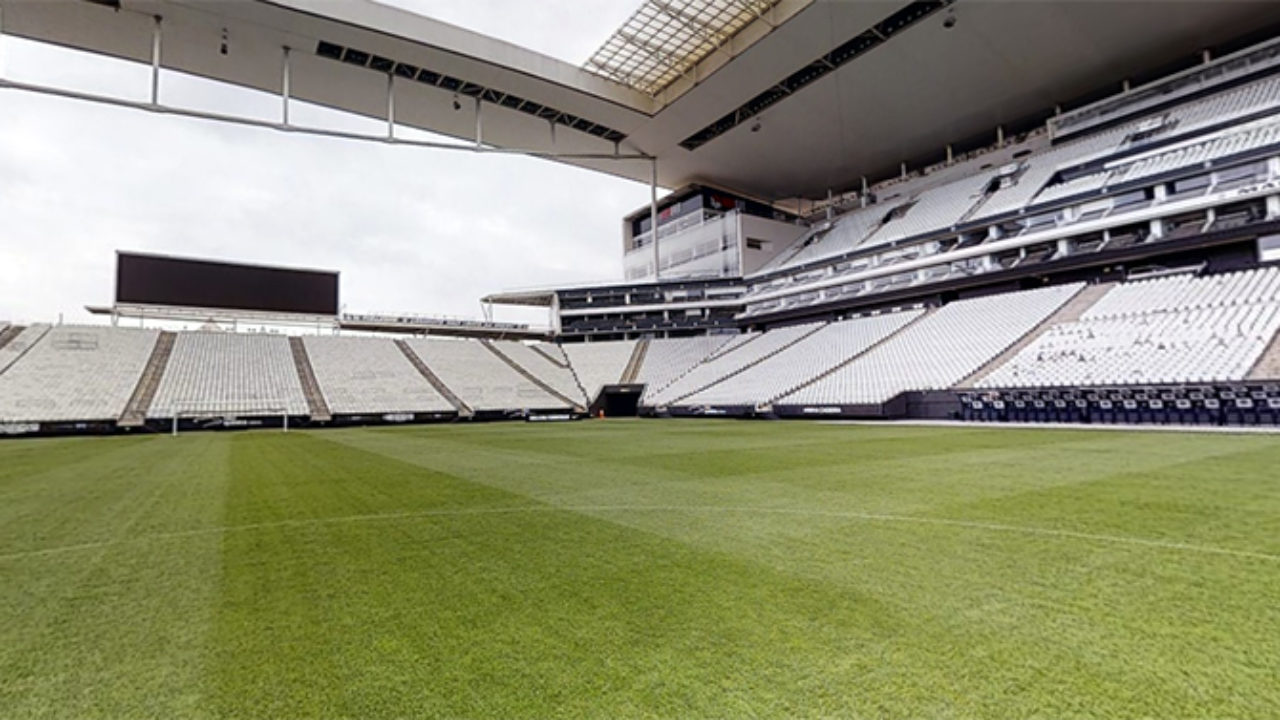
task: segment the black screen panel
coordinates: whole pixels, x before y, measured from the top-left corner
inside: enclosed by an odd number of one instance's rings
[[[336,315],[338,311],[338,273],[266,267],[211,261],[125,253],[117,253],[116,304],[138,304],[323,315]]]

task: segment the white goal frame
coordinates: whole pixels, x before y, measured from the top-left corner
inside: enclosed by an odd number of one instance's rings
[[[218,401],[180,401],[173,403],[170,409],[171,423],[171,435],[176,437],[179,433],[180,419],[216,418],[233,419],[252,417],[280,417],[282,432],[289,432],[289,413],[286,401],[274,399],[265,399]]]

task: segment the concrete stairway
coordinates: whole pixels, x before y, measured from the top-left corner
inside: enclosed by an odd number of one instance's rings
[[[1276,334],[1246,377],[1250,380],[1280,380],[1280,333]]]
[[[22,333],[25,328],[22,326],[11,325],[6,327],[3,331],[0,331],[0,349],[5,346],[15,338]]]
[[[118,422],[119,427],[138,427],[143,425],[165,372],[176,341],[176,333],[166,331],[160,333],[144,370]]]
[[[439,394],[452,404],[460,417],[472,417],[475,411],[458,396],[432,371],[415,351],[403,340],[396,340],[395,344],[414,367],[432,386]]]
[[[5,372],[19,361],[48,334],[52,327],[50,324],[37,324],[18,328],[17,333],[9,337],[0,349],[5,351],[0,355],[0,375]]]
[[[980,368],[955,386],[957,388],[971,388],[976,386],[979,381],[1003,365],[1036,340],[1050,328],[1059,324],[1075,322],[1104,295],[1112,289],[1116,282],[1087,285],[1054,313],[1012,345],[990,360]]]
[[[590,396],[579,375],[576,369],[572,364],[565,350],[557,344],[555,347],[557,353],[560,357],[558,359],[551,354],[534,345],[531,349],[546,358],[555,365],[563,368],[569,370],[576,386],[589,405],[596,399]]]
[[[315,421],[326,422],[332,419],[331,412],[320,388],[302,338],[296,336],[288,338],[296,370],[307,400],[310,413],[310,420]]]
[[[563,351],[557,345],[557,351],[560,356],[554,353],[551,353],[536,345],[532,345],[528,349],[540,355],[552,364],[564,369],[572,369],[566,357],[563,357]]]
[[[482,345],[516,372],[551,396],[564,402],[579,412],[585,412],[586,408],[581,400],[577,400],[570,398],[553,388],[517,362],[509,357],[497,347],[487,340],[480,340]]]
[[[644,360],[648,350],[650,341],[647,337],[638,341],[634,347],[632,354],[619,380],[619,384],[634,384],[643,366]]]

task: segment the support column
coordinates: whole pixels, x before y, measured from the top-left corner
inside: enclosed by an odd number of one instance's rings
[[[651,240],[653,248],[654,272],[654,279],[656,283],[660,278],[660,263],[658,233],[657,192],[658,173],[657,158],[653,157],[651,161],[651,183],[650,188],[651,192],[650,205],[651,229]]]
[[[157,14],[154,18],[152,52],[152,65],[151,88],[150,100],[153,106],[158,105],[161,55],[162,47],[162,17]]]
[[[480,96],[475,96],[475,143],[477,147],[482,146],[483,142],[482,107]]]
[[[282,100],[281,115],[282,126],[288,127],[290,122],[289,112],[291,89],[291,77],[290,54],[291,50],[288,46],[284,46],[282,54],[282,69],[281,96]]]
[[[394,73],[388,71],[387,78],[387,138],[394,140],[395,112],[394,89]]]

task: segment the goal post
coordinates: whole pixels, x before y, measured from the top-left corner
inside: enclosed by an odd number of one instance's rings
[[[183,401],[175,402],[170,409],[171,421],[171,436],[179,435],[181,420],[188,419],[192,420],[221,418],[228,425],[250,418],[270,418],[279,417],[282,431],[289,432],[289,410],[286,402],[279,399],[253,399],[251,400],[204,401]]]

